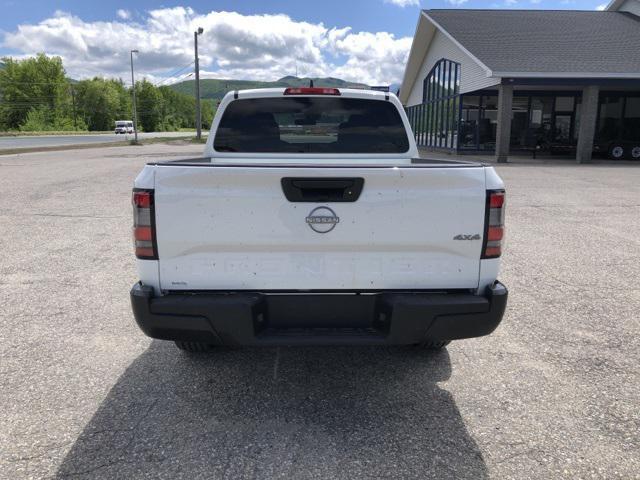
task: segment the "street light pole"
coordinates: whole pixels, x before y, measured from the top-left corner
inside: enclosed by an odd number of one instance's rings
[[[132,91],[133,97],[132,110],[133,114],[134,136],[134,140],[136,144],[138,142],[137,123],[137,116],[136,99],[135,84],[134,75],[133,58],[133,54],[138,52],[138,50],[131,50],[130,54],[131,58],[131,71]]]
[[[200,26],[194,33],[195,64],[195,95],[196,117],[196,137],[199,141],[202,136],[201,111],[200,98],[200,84],[198,49],[198,35],[203,34],[203,30]]]

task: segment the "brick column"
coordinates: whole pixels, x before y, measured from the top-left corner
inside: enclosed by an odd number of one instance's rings
[[[578,134],[576,154],[576,159],[578,163],[587,163],[591,161],[593,148],[598,109],[599,89],[598,85],[590,85],[583,88],[581,109],[580,114],[580,122]]]
[[[507,162],[509,153],[512,113],[513,85],[500,85],[498,88],[499,92],[498,99],[497,124],[495,157],[498,162],[503,163]]]

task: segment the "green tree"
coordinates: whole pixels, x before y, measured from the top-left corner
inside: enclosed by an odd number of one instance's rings
[[[116,120],[130,118],[130,104],[127,104],[128,93],[121,81],[96,77],[90,80],[84,80],[79,82],[74,86],[76,101],[76,108],[81,114],[89,129],[101,131],[112,130]]]
[[[56,122],[63,125],[70,114],[69,82],[66,78],[61,57],[49,57],[44,54],[39,54],[35,57],[18,60],[10,58],[3,58],[4,68],[0,70],[0,123],[4,129],[16,129],[27,120],[30,110],[38,108],[47,110],[47,122]]]
[[[201,112],[202,128],[205,130],[209,130],[211,126],[214,117],[217,110],[217,101],[212,99],[201,99]]]
[[[133,118],[132,113],[132,93],[130,88],[126,88],[121,78],[117,80],[113,80],[117,85],[119,100],[120,107],[119,108],[120,120],[130,120]]]
[[[186,95],[176,92],[168,86],[163,86],[158,88],[163,100],[162,103],[163,131],[172,131],[180,128],[189,127],[195,114],[195,105],[193,99]]]
[[[25,131],[48,130],[113,130],[115,120],[132,120],[132,91],[120,80],[97,77],[76,82],[66,79],[61,57],[50,57],[40,54],[35,57],[19,60],[3,58],[4,66],[0,71],[0,129],[20,129]],[[165,131],[195,127],[195,98],[168,86],[157,87],[145,80],[136,84],[137,110],[140,129],[146,131]],[[209,129],[216,108],[213,101],[204,99],[201,104],[203,129]]]
[[[149,132],[162,130],[163,117],[162,115],[163,107],[163,98],[158,88],[146,80],[136,83],[136,87],[137,110],[139,125],[141,130]]]
[[[20,126],[20,130],[29,132],[52,131],[64,131],[87,130],[87,126],[81,118],[75,120],[66,116],[53,116],[51,110],[46,107],[41,106],[30,109],[26,118]]]

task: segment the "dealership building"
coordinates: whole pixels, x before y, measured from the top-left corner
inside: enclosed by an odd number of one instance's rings
[[[640,0],[613,0],[604,11],[488,10],[425,10],[421,12],[399,94],[409,116],[418,145],[426,149],[496,154],[498,161],[506,161],[510,154],[557,154],[572,155],[580,162],[589,162],[593,155],[607,155],[613,158],[640,159]]]

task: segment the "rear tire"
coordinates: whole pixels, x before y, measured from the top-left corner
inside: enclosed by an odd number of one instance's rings
[[[444,341],[427,340],[427,341],[421,344],[421,345],[424,349],[429,350],[435,351],[440,350],[447,346],[451,341],[450,340]]]
[[[199,353],[208,352],[213,350],[214,346],[210,344],[198,342],[179,341],[175,341],[175,345],[176,345],[178,349],[188,352],[193,353]]]
[[[640,160],[640,145],[635,145],[631,150],[631,158],[634,160]]]

